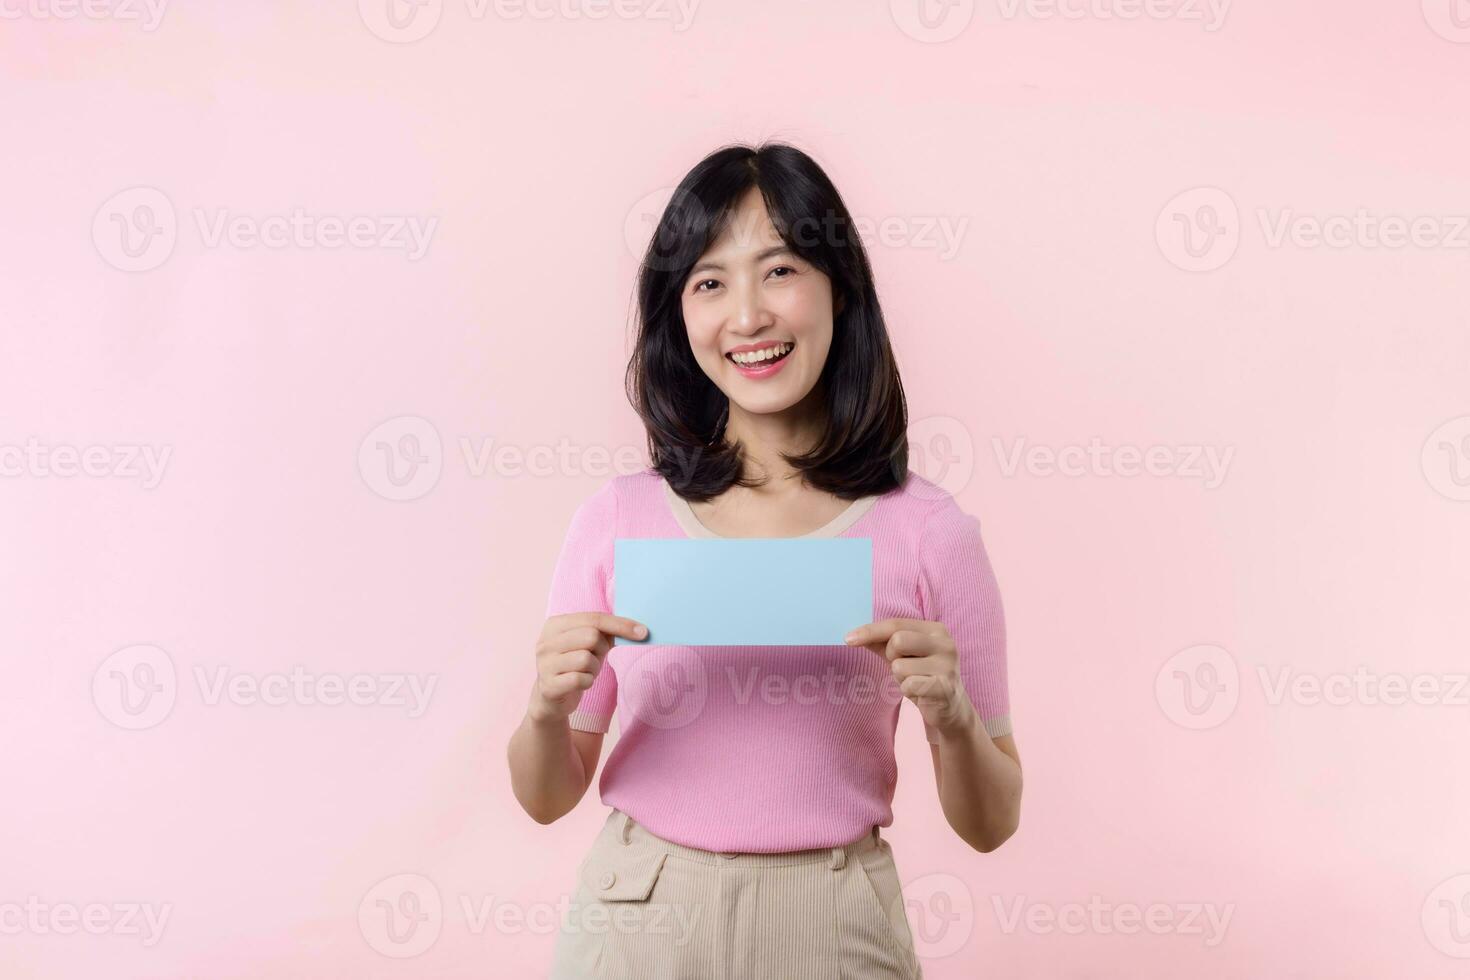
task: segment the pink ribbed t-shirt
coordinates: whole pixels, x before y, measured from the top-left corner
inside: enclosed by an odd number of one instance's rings
[[[716,851],[772,852],[843,845],[893,821],[891,805],[897,776],[893,740],[903,699],[886,660],[862,646],[685,646],[621,643],[611,647],[600,672],[568,720],[573,729],[606,733],[616,713],[620,730],[600,776],[601,802],[624,811],[652,832],[681,844]],[[976,518],[965,513],[947,492],[912,471],[901,488],[854,501],[841,515],[806,537],[869,537],[873,541],[874,620],[899,617],[942,621],[957,644],[962,683],[991,737],[1010,733],[1004,621],[1000,596]],[[575,510],[554,571],[545,615],[614,610],[614,538],[715,537],[652,468],[610,479]],[[925,725],[929,742],[938,736]]]

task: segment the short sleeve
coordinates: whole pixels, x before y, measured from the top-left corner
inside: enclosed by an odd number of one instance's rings
[[[546,617],[575,612],[611,612],[612,559],[617,517],[617,494],[614,482],[609,480],[577,508],[572,517],[554,568],[546,606]],[[611,666],[605,660],[591,687],[583,693],[577,708],[569,716],[569,727],[583,731],[608,732],[617,699],[617,679]]]
[[[1012,733],[1007,678],[1005,621],[999,588],[983,542],[978,519],[964,512],[950,495],[943,496],[928,514],[920,539],[921,599],[925,619],[945,624],[956,644],[961,682],[991,738]],[[926,740],[937,743],[938,734],[925,722]]]

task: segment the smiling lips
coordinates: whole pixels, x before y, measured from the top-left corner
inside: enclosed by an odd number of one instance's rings
[[[773,343],[742,345],[726,353],[726,356],[744,376],[754,378],[764,378],[774,374],[783,366],[794,346],[794,342],[775,342]]]

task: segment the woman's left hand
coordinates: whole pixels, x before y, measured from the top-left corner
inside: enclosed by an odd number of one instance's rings
[[[886,658],[904,696],[915,703],[926,723],[941,732],[955,730],[973,722],[976,711],[965,690],[959,673],[957,648],[946,627],[941,622],[902,618],[888,618],[863,625],[849,633],[845,639],[849,646],[864,646]]]

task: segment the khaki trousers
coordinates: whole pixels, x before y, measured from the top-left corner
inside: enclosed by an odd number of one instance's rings
[[[557,938],[550,980],[923,980],[904,909],[900,882],[890,849],[877,828],[846,846],[765,854],[715,852],[681,845],[656,836],[617,808],[613,808],[577,872],[575,892]]]

